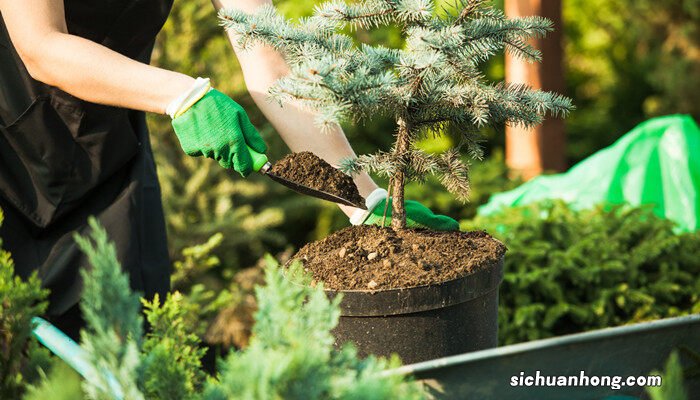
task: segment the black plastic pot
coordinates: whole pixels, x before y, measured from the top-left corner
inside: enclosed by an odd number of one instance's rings
[[[334,331],[336,348],[347,342],[354,342],[362,358],[370,354],[385,356],[397,353],[405,364],[429,360],[497,346],[498,318],[498,288],[503,276],[503,258],[498,264],[458,279],[438,284],[410,288],[373,291],[327,291],[331,298],[342,292],[340,323]]]

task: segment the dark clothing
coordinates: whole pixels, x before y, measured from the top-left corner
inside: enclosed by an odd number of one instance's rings
[[[159,186],[143,113],[86,102],[31,78],[11,43],[4,22],[0,19],[0,205],[6,217],[0,232],[6,250],[11,251],[19,276],[26,277],[36,270],[45,287],[51,289],[49,315],[63,314],[80,300],[82,287],[78,270],[89,265],[73,240],[73,233],[88,233],[87,218],[93,214],[106,229],[117,248],[118,259],[130,276],[132,288],[148,297],[168,291],[170,270]],[[133,59],[148,63],[156,35],[167,18],[173,0],[112,0],[96,2],[87,0],[65,0],[65,13],[69,32],[96,42]]]

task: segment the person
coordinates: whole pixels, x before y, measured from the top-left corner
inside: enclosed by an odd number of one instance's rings
[[[13,255],[18,275],[25,278],[36,270],[45,287],[50,289],[48,316],[59,327],[75,338],[82,323],[78,306],[82,288],[79,271],[88,264],[73,240],[74,233],[86,234],[88,216],[95,216],[115,243],[118,260],[129,274],[131,287],[147,297],[168,292],[170,268],[160,190],[143,112],[167,114],[173,118],[173,129],[185,153],[215,159],[222,167],[235,170],[245,177],[251,173],[251,159],[247,146],[261,153],[268,149],[241,106],[226,95],[212,88],[211,81],[148,65],[155,38],[168,16],[173,0],[115,0],[97,3],[86,0],[0,0],[0,206],[6,217],[0,232],[7,250]],[[321,135],[313,124],[314,113],[293,105],[275,105],[266,100],[267,89],[289,70],[279,52],[261,45],[246,51],[236,50],[250,95],[292,151],[312,151],[335,166],[341,159],[355,155],[340,127]],[[340,205],[354,224],[376,223],[386,195],[364,172],[354,178],[361,195],[367,198],[370,212]],[[437,215],[414,201],[407,208],[410,222],[436,229],[459,229],[455,220]],[[268,0],[212,0],[214,8],[237,7],[250,12]]]

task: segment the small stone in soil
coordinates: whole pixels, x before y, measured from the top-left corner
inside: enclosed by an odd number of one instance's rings
[[[377,287],[378,285],[378,283],[376,281],[372,280],[367,284],[367,286],[369,289],[373,289]]]
[[[372,252],[367,255],[367,259],[370,260],[370,261],[375,259],[378,255],[378,253],[376,252]]]
[[[344,247],[342,248],[341,248],[338,254],[340,258],[343,258],[346,254],[347,249]]]

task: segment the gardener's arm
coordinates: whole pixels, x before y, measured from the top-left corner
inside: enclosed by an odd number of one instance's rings
[[[193,85],[194,79],[186,75],[150,66],[133,60],[92,41],[68,33],[64,13],[64,0],[0,0],[0,10],[13,44],[32,77],[46,84],[57,87],[74,96],[90,102],[164,114],[167,104]]]
[[[242,68],[247,87],[253,99],[266,117],[272,124],[292,151],[311,151],[335,166],[342,159],[356,156],[340,127],[333,128],[328,132],[321,132],[314,122],[316,114],[296,105],[288,103],[281,106],[277,103],[268,101],[267,97],[268,89],[280,78],[288,74],[289,70],[281,54],[269,47],[258,45],[244,51],[239,49],[234,44],[234,49]],[[211,0],[217,10],[224,8],[238,8],[250,13],[263,4],[270,4],[270,0]],[[365,198],[378,187],[366,173],[362,173],[355,178],[360,194]],[[340,206],[349,217],[355,209],[351,207]],[[237,39],[229,32],[229,37],[233,45]]]
[[[68,33],[63,0],[0,0],[0,11],[13,44],[31,76],[37,80],[60,89],[80,99],[95,103],[163,114],[167,112],[173,119],[173,127],[184,151],[190,156],[203,156],[214,159],[225,168],[232,168],[244,176],[252,172],[253,163],[248,147],[262,153],[268,149],[242,108],[223,93],[210,89],[208,79],[194,79],[186,75],[150,66],[131,59],[95,42]]]

